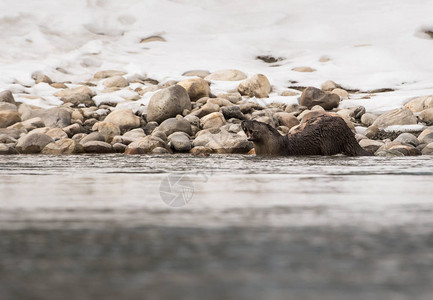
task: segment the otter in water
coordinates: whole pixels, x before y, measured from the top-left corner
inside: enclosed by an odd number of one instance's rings
[[[317,155],[333,155],[341,153],[350,156],[370,156],[372,154],[363,149],[358,143],[354,135],[342,118],[328,115],[321,115],[310,119],[302,123],[295,133],[283,136],[274,128],[268,124],[256,121],[243,121],[241,125],[249,141],[254,142],[255,153],[258,155],[284,155],[288,156]]]

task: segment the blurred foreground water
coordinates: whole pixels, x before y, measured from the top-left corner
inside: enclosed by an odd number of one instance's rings
[[[361,157],[260,158],[240,155],[216,155],[208,157],[196,157],[188,155],[149,156],[97,155],[63,156],[0,156],[0,299],[319,299],[430,299],[433,293],[433,160],[428,156],[395,158]],[[186,204],[181,207],[172,207],[165,203]]]

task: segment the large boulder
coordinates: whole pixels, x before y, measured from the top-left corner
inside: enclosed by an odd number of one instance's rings
[[[429,127],[425,129],[424,129],[418,137],[419,142],[422,144],[428,144],[433,142],[433,127]]]
[[[22,115],[23,120],[26,120],[38,117],[42,119],[46,127],[55,128],[53,127],[62,128],[71,125],[71,111],[65,108],[59,107],[48,109],[37,109],[29,111]]]
[[[204,130],[198,134],[198,136],[194,139],[193,144],[194,147],[203,147],[212,149],[215,153],[247,153],[253,147],[252,143],[247,140],[246,136],[229,132],[227,130],[213,129],[211,130]]]
[[[86,86],[75,87],[77,88],[66,89],[62,90],[55,93],[54,96],[59,97],[63,102],[67,103],[71,103],[76,106],[82,104],[86,106],[91,106],[95,105],[94,100],[93,102],[92,98],[94,95],[93,91],[90,88]]]
[[[122,132],[132,129],[140,127],[140,118],[135,115],[131,109],[120,109],[112,112],[104,119],[105,122],[109,122],[119,127]]]
[[[433,155],[433,142],[432,142],[428,144],[423,148],[423,150],[421,151],[423,155]]]
[[[209,84],[207,81],[200,78],[193,78],[189,79],[183,80],[177,83],[179,85],[183,87],[187,92],[191,100],[191,101],[195,101],[203,97],[209,97],[210,93],[210,89]]]
[[[410,133],[401,133],[394,141],[398,142],[405,145],[411,145],[415,147],[416,147],[420,144],[418,138],[414,135]]]
[[[7,90],[0,92],[0,102],[5,102],[15,104],[15,101],[12,92],[8,90]]]
[[[21,121],[21,118],[18,112],[17,111],[9,110],[3,110],[5,111],[0,111],[0,128],[5,128],[16,123]]]
[[[178,114],[182,114],[185,109],[190,110],[191,108],[191,102],[187,92],[181,85],[175,85],[164,89],[154,94],[151,98],[149,102],[147,113],[147,122],[155,121],[159,123],[169,118],[174,117]]]
[[[46,134],[40,133],[31,133],[21,137],[18,141],[17,146],[16,144],[16,149],[19,153],[26,154],[40,153],[43,149],[44,147],[50,143],[54,142],[54,141],[51,137]]]
[[[238,87],[238,92],[242,95],[250,97],[264,98],[268,98],[271,91],[271,87],[270,83],[268,79],[265,75],[261,74],[255,74],[250,78],[246,80],[241,82]]]
[[[372,125],[375,126],[380,129],[395,125],[408,125],[417,124],[417,119],[412,112],[408,109],[404,107],[402,108],[395,109],[381,115],[376,119]]]
[[[322,106],[325,110],[330,110],[339,106],[340,98],[338,95],[323,91],[314,87],[307,87],[303,92],[299,100],[299,105],[305,106],[309,109],[316,105]]]
[[[238,70],[233,69],[229,69],[227,70],[221,70],[214,72],[209,75],[205,77],[205,80],[224,81],[238,81],[243,80],[247,78],[246,74]]]
[[[184,119],[170,118],[161,123],[157,130],[162,132],[167,136],[168,136],[175,132],[184,132],[189,135],[192,135],[192,130],[190,122]]]
[[[416,113],[416,112],[420,112],[426,109],[433,108],[433,95],[429,95],[431,96],[424,96],[415,98],[406,103],[405,106],[407,108],[413,112]]]
[[[75,153],[76,145],[75,141],[72,140],[72,139],[66,138],[47,144],[43,149],[41,154],[58,155],[67,154],[71,154]]]

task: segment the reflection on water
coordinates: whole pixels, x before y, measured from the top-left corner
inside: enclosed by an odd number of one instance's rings
[[[103,298],[108,299],[139,298],[145,291],[150,298],[167,299],[205,299],[211,294],[216,299],[287,299],[290,295],[294,299],[430,299],[433,276],[433,184],[433,160],[427,156],[396,158],[366,157],[304,157],[264,158],[241,155],[214,155],[206,158],[187,155],[150,156],[97,155],[63,156],[0,156],[0,267],[0,293],[8,298],[25,298],[30,295],[45,299],[57,299],[67,294],[73,299]],[[169,174],[186,175],[190,182],[185,185],[194,194],[184,206],[175,208],[168,206],[161,198],[161,184],[167,184]],[[163,191],[168,195],[185,192],[185,186],[169,185]],[[26,287],[21,286],[24,277],[27,283]],[[79,284],[79,290],[71,282]]]

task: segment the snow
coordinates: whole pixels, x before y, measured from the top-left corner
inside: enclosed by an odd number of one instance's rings
[[[268,77],[275,91],[282,91],[293,85],[318,87],[327,80],[332,80],[346,88],[365,91],[343,101],[341,107],[364,105],[370,112],[383,112],[400,106],[409,99],[418,96],[433,94],[433,41],[423,30],[433,28],[433,2],[429,0],[410,1],[368,0],[362,1],[262,0],[145,0],[77,0],[73,1],[61,0],[20,1],[2,0],[0,4],[0,90],[9,89],[19,93],[18,101],[30,102],[21,96],[23,92],[39,95],[41,99],[33,102],[45,106],[60,104],[53,96],[54,91],[45,87],[24,91],[20,87],[31,88],[34,84],[31,73],[40,71],[56,81],[80,82],[91,80],[94,73],[106,69],[127,71],[126,78],[148,76],[162,82],[181,79],[185,71],[196,69],[215,71],[223,69],[239,69],[250,76],[256,73],[263,73]],[[238,82],[213,82],[211,89],[216,94],[237,88]],[[259,101],[294,103],[297,97],[281,97],[275,92],[268,98]],[[279,62],[268,64],[256,59],[259,54],[286,58]],[[393,88],[394,92],[376,93],[369,99],[360,99],[369,94],[364,92],[380,88]],[[140,43],[141,39],[155,35],[163,37],[166,41]],[[294,72],[293,67],[308,66],[317,71],[309,73]],[[323,57],[329,57],[329,62],[320,62]],[[146,96],[141,103],[149,102]],[[118,94],[115,99],[122,102]]]

